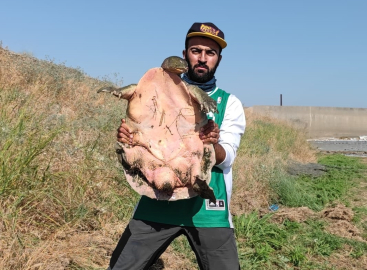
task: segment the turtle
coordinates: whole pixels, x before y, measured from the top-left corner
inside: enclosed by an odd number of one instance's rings
[[[216,199],[213,190],[209,185],[211,178],[211,170],[216,161],[214,148],[212,144],[204,144],[199,137],[200,128],[208,122],[207,113],[212,112],[217,112],[216,102],[198,87],[187,83],[181,79],[180,75],[188,70],[187,62],[178,56],[172,56],[165,59],[160,67],[149,69],[143,76],[138,83],[119,88],[113,87],[104,87],[96,91],[110,93],[119,98],[126,99],[128,103],[126,113],[126,123],[134,134],[132,145],[117,142],[115,148],[119,161],[123,167],[126,179],[132,188],[141,195],[147,196],[154,199],[172,201],[191,198],[198,195],[215,203]]]

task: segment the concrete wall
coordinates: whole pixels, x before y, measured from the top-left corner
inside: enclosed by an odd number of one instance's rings
[[[367,135],[367,109],[363,108],[351,108],[329,107],[317,107],[295,106],[255,106],[251,108],[254,113],[261,115],[265,115],[270,117],[287,121],[297,127],[305,130],[309,138],[332,137],[350,137]]]

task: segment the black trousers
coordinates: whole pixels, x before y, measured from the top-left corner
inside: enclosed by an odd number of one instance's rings
[[[175,238],[183,234],[186,236],[196,256],[199,266],[201,270],[235,270],[240,269],[236,244],[234,234],[234,230],[230,228],[207,228],[185,227],[164,224],[132,219],[129,223],[117,245],[111,257],[109,269],[114,270],[138,270],[147,269],[157,261],[157,260]]]

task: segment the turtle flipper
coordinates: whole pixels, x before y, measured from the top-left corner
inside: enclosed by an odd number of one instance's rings
[[[216,197],[215,197],[213,189],[207,184],[207,182],[198,178],[197,178],[193,186],[193,190],[201,197],[205,199],[209,199],[210,202],[216,203]]]
[[[97,90],[97,93],[104,92],[110,93],[119,98],[127,99],[128,100],[134,94],[137,84],[130,84],[130,85],[123,87],[119,88],[113,87],[104,87]]]
[[[201,108],[201,110],[205,113],[211,112],[218,113],[216,101],[207,95],[207,93],[206,93],[198,87],[197,86],[188,84],[185,82],[186,85],[190,93],[194,100],[200,104]]]

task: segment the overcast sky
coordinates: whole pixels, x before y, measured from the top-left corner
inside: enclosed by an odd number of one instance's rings
[[[216,74],[217,86],[237,96],[245,106],[262,105],[279,105],[279,95],[283,94],[283,105],[304,106],[367,107],[367,0],[290,0],[188,1],[157,0],[153,1],[93,1],[64,0],[60,1],[34,1],[0,0],[0,40],[3,46],[15,52],[28,52],[41,59],[53,59],[58,63],[64,62],[67,66],[80,68],[90,76],[101,78],[107,76],[114,80],[114,74],[123,79],[123,85],[136,83],[148,69],[159,66],[166,57],[172,55],[182,56],[186,32],[194,22],[214,22],[224,33],[229,46],[222,51],[223,58]]]

